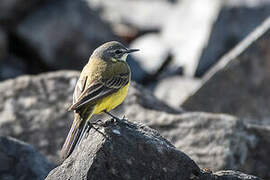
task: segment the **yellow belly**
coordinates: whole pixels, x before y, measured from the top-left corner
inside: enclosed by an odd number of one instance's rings
[[[127,84],[127,85],[120,89],[116,92],[102,99],[98,100],[93,111],[93,114],[99,114],[105,111],[110,111],[119,105],[123,102],[128,92],[128,90],[130,83]]]

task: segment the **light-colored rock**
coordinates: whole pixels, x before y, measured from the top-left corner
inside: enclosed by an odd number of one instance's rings
[[[135,27],[141,30],[158,29],[167,21],[167,18],[174,4],[168,0],[150,0],[152,1],[144,0],[138,0],[134,1],[120,0],[109,1],[105,0],[87,0],[89,6],[92,9],[102,11],[100,13],[104,20],[114,25],[121,24],[126,24],[130,26]]]
[[[135,58],[147,73],[152,74],[156,73],[157,71],[162,65],[166,60],[167,57],[169,53],[169,49],[162,40],[159,34],[147,34],[138,38],[134,41],[132,42],[131,47],[141,49],[140,53],[134,54]]]
[[[6,137],[0,136],[0,180],[14,180],[18,179],[23,180],[42,180],[46,177],[50,170],[52,170],[55,166],[44,157],[36,150],[30,145],[23,142],[10,137]]]
[[[163,27],[161,33],[162,39],[170,49],[175,58],[175,66],[184,66],[184,73],[189,76],[193,76],[195,72],[200,57],[204,49],[208,42],[213,25],[217,17],[223,1],[215,0],[192,0],[194,1],[187,0],[183,0],[178,3],[175,7],[169,18],[167,18],[166,22]]]
[[[72,95],[77,78],[79,74],[78,72],[63,71],[55,73],[45,74],[37,76],[23,76],[18,78],[5,81],[0,84],[0,101],[2,102],[0,105],[0,135],[8,135],[32,144],[43,154],[47,156],[47,158],[56,163],[58,159],[58,153],[61,148],[62,144],[69,129],[73,115],[67,112],[67,108],[72,101]]]
[[[180,107],[180,103],[181,105],[189,96],[193,94],[193,91],[199,87],[201,82],[200,79],[185,78],[182,76],[173,76],[171,77],[167,77],[160,80],[158,82],[154,89],[154,95],[161,100],[165,101],[168,104],[175,108]]]

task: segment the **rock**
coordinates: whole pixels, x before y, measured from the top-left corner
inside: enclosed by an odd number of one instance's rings
[[[12,25],[16,24],[21,20],[30,12],[38,6],[44,0],[28,0],[26,4],[24,0],[1,0],[0,13],[0,24],[5,25]]]
[[[71,155],[68,159],[64,161],[62,165],[56,168],[47,176],[46,180],[59,179],[86,179],[90,180],[99,179],[107,180],[136,179],[173,179],[186,180],[199,175],[200,171],[199,167],[186,155],[182,152],[178,150],[169,142],[160,136],[157,132],[142,124],[132,123],[127,121],[118,123],[118,122],[112,123],[110,120],[99,126],[98,131],[91,129],[86,139],[83,139],[80,144]]]
[[[160,29],[162,25],[167,21],[167,18],[170,13],[171,9],[173,8],[174,4],[168,0],[154,0],[150,1],[144,0],[131,1],[121,0],[114,1],[98,0],[87,0],[90,8],[100,12],[100,16],[102,16],[106,21],[111,23],[112,25],[125,24],[136,28],[142,30]]]
[[[199,79],[185,78],[182,76],[174,76],[170,77],[167,77],[160,80],[158,82],[154,89],[154,95],[161,100],[165,101],[168,104],[173,107],[177,108],[186,99],[191,95],[192,95],[193,91],[199,87],[201,83]]]
[[[192,1],[188,0],[184,0],[179,2],[170,15],[170,17],[166,18],[166,22],[163,26],[161,33],[162,39],[165,43],[170,49],[175,58],[175,66],[184,66],[184,74],[189,76],[193,76],[195,72],[200,57],[204,49],[208,42],[209,37],[214,23],[218,15],[222,2],[223,1],[209,0],[194,0]]]
[[[61,71],[56,73],[42,74],[38,76],[23,76],[18,78],[5,81],[0,84],[0,99],[2,103],[0,105],[0,135],[11,136],[34,145],[38,148],[41,153],[47,156],[47,158],[56,163],[58,159],[58,153],[61,148],[62,144],[69,129],[73,115],[67,112],[67,108],[72,101],[72,95],[77,78],[79,74],[78,72]]]
[[[250,164],[247,160],[252,149],[256,149],[256,145],[257,141],[256,136],[247,132],[244,125],[241,120],[231,116],[222,114],[213,114],[196,112],[192,113],[186,113],[175,115],[159,112],[155,112],[141,120],[142,121],[152,128],[157,130],[167,139],[175,145],[177,149],[180,149],[188,155],[202,168],[208,168],[214,171],[225,169],[232,169],[236,170],[244,164]],[[139,121],[139,115],[137,116],[126,113],[126,117],[130,119]]]
[[[43,62],[51,69],[81,69],[86,63],[93,50],[97,47],[105,42],[112,40],[117,40],[117,36],[114,36],[108,24],[104,23],[100,18],[97,13],[89,8],[84,0],[60,0],[58,1],[51,1],[47,3],[38,10],[33,12],[19,24],[16,33],[19,39],[21,39],[32,48],[31,50],[36,52]]]
[[[134,56],[139,63],[148,74],[153,74],[157,72],[157,71],[162,65],[165,61],[169,53],[169,49],[161,39],[159,34],[147,34],[138,38],[134,41],[132,42],[131,47],[140,49],[141,51],[140,53],[134,54]]]
[[[247,123],[246,128],[248,130],[249,134],[254,134],[257,138],[257,144],[255,149],[253,149],[247,159],[249,163],[245,164],[241,167],[241,169],[245,169],[245,171],[250,173],[251,174],[255,174],[260,177],[262,177],[266,179],[270,179],[270,171],[269,173],[270,161],[269,155],[270,147],[270,126],[264,125],[260,125],[248,124]]]
[[[18,179],[23,180],[42,180],[46,177],[50,170],[51,170],[56,166],[51,163],[45,158],[36,150],[30,145],[10,137],[6,137],[0,136],[0,179],[5,180],[14,180]]]
[[[241,172],[237,171],[226,170],[225,172],[225,170],[223,171],[216,172],[212,174],[213,173],[202,173],[202,174],[199,179],[202,180],[234,180],[263,180],[259,178],[251,175],[245,174]]]
[[[244,119],[248,122],[251,122],[261,124],[270,124],[270,112],[268,107],[270,106],[270,98],[269,94],[270,88],[270,73],[269,69],[270,65],[269,61],[270,55],[270,51],[269,47],[270,41],[270,17],[264,23],[244,40],[235,48],[222,58],[218,64],[212,68],[210,72],[204,77],[204,82],[195,93],[182,104],[182,107],[190,111],[222,112],[235,115]]]
[[[217,19],[212,29],[212,32],[207,45],[204,50],[200,58],[198,66],[196,72],[196,76],[201,76],[213,65],[226,53],[234,47],[238,43],[242,40],[268,17],[270,13],[270,5],[269,1],[259,0],[261,1],[253,0],[248,1],[244,0],[231,0],[225,2],[225,6],[221,10]]]

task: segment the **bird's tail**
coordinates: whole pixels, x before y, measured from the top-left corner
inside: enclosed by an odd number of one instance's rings
[[[75,113],[74,120],[70,130],[63,146],[61,152],[61,156],[62,160],[64,160],[72,153],[74,149],[80,142],[85,133],[87,125],[87,120],[84,120],[79,114]]]

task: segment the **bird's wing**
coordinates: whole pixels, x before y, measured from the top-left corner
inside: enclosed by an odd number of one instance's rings
[[[117,91],[129,83],[130,75],[129,73],[124,73],[115,76],[108,79],[104,79],[97,81],[92,82],[88,87],[84,87],[86,88],[75,101],[71,107],[70,106],[69,110],[76,110],[80,109],[83,105],[88,104],[90,104],[101,98],[105,97]],[[78,89],[78,93],[80,92],[79,87]],[[75,88],[75,92],[76,90],[77,88]]]

